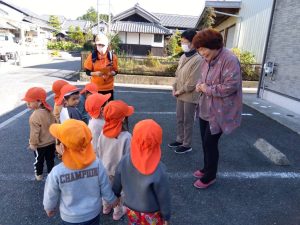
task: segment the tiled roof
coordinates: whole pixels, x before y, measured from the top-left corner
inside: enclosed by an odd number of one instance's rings
[[[170,34],[171,32],[170,30],[158,24],[153,23],[139,22],[120,21],[116,21],[113,25],[112,23],[112,30],[119,32],[119,31],[128,32],[146,33],[161,34]]]
[[[166,27],[189,28],[194,28],[199,18],[198,16],[180,15],[172,14],[154,13],[153,14],[159,18],[162,25]]]
[[[83,31],[84,31],[89,28],[89,22],[84,20],[65,20],[62,24],[62,30],[64,31],[68,31],[69,27],[72,26],[75,28],[78,26]]]

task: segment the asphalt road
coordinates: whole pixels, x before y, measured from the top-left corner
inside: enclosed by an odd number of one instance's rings
[[[147,118],[151,118],[157,121],[163,128],[162,160],[167,166],[170,177],[172,200],[172,219],[170,224],[179,225],[300,225],[300,192],[299,188],[300,182],[300,139],[298,135],[285,127],[244,105],[244,113],[242,126],[233,133],[227,136],[222,136],[220,142],[220,154],[219,175],[216,183],[207,190],[197,190],[192,186],[194,179],[191,173],[202,165],[202,153],[198,122],[196,121],[194,128],[193,151],[183,155],[178,155],[168,148],[167,144],[175,139],[175,101],[171,95],[170,91],[130,88],[116,88],[116,98],[122,99],[135,107],[135,113],[129,120],[131,129],[137,121]],[[29,130],[28,119],[30,113],[26,113],[0,130],[0,225],[33,225],[60,224],[59,214],[49,220],[44,212],[42,204],[44,182],[34,181],[33,168],[34,156],[27,148]],[[258,138],[263,138],[286,155],[291,162],[290,166],[281,167],[275,165],[259,152],[253,145]],[[111,216],[103,216],[101,220],[103,225],[116,224],[126,224],[126,218],[119,222],[114,222]],[[24,109],[24,105],[9,114],[0,117],[0,123]],[[290,172],[297,175],[293,178]]]

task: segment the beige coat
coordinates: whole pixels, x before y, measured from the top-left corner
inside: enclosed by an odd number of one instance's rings
[[[30,131],[30,135],[29,144],[35,148],[39,148],[47,146],[52,144],[55,143],[55,140],[49,131],[49,128],[51,124],[55,123],[55,119],[52,113],[45,109],[37,109],[32,113],[29,119]]]
[[[197,53],[196,53],[190,57],[186,57],[184,53],[179,60],[179,64],[177,69],[175,73],[176,77],[175,76],[175,81],[173,85],[173,90],[181,92],[180,93],[180,94],[177,98],[182,101],[192,103],[198,103],[199,98],[199,94],[195,90],[196,85],[201,73],[200,64],[202,60],[201,56]]]

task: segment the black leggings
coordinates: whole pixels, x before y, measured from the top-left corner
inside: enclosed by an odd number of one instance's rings
[[[219,154],[218,145],[219,140],[222,134],[222,132],[221,132],[217,134],[211,134],[209,122],[199,118],[201,136],[202,142],[202,146],[204,158],[204,167],[200,170],[205,174],[201,179],[202,183],[207,183],[216,178],[217,171],[218,167]]]
[[[97,92],[104,95],[110,93],[111,95],[111,96],[108,100],[108,102],[114,100],[114,90],[110,90],[106,91],[99,91]]]
[[[34,151],[35,161],[34,166],[35,174],[38,175],[42,175],[43,173],[44,160],[45,162],[46,160],[47,170],[47,171],[49,174],[54,166],[55,148],[55,144],[52,144],[47,146],[39,148],[38,147],[36,151]]]

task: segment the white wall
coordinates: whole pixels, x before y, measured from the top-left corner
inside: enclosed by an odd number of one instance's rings
[[[273,0],[242,0],[241,11],[240,9],[241,22],[241,26],[238,43],[238,47],[244,50],[248,50],[254,54],[258,63],[262,63],[264,47],[265,47],[268,29],[270,19]]]
[[[140,36],[140,44],[143,45],[152,45],[153,39],[154,39],[154,35],[153,34],[149,34],[141,33]]]
[[[268,28],[270,19],[273,0],[242,0],[241,8],[239,14],[240,18],[231,17],[215,28],[220,31],[233,25],[236,24],[236,27],[233,42],[233,47],[237,47],[243,50],[249,51],[255,55],[257,63],[262,63],[264,47],[266,42]]]
[[[162,42],[159,43],[155,42],[154,41],[154,34],[153,36],[152,47],[164,47],[164,37],[162,34]]]
[[[121,43],[126,44],[126,33],[124,32],[119,32],[118,35],[121,41]]]
[[[139,33],[131,33],[127,32],[127,44],[139,44]]]

